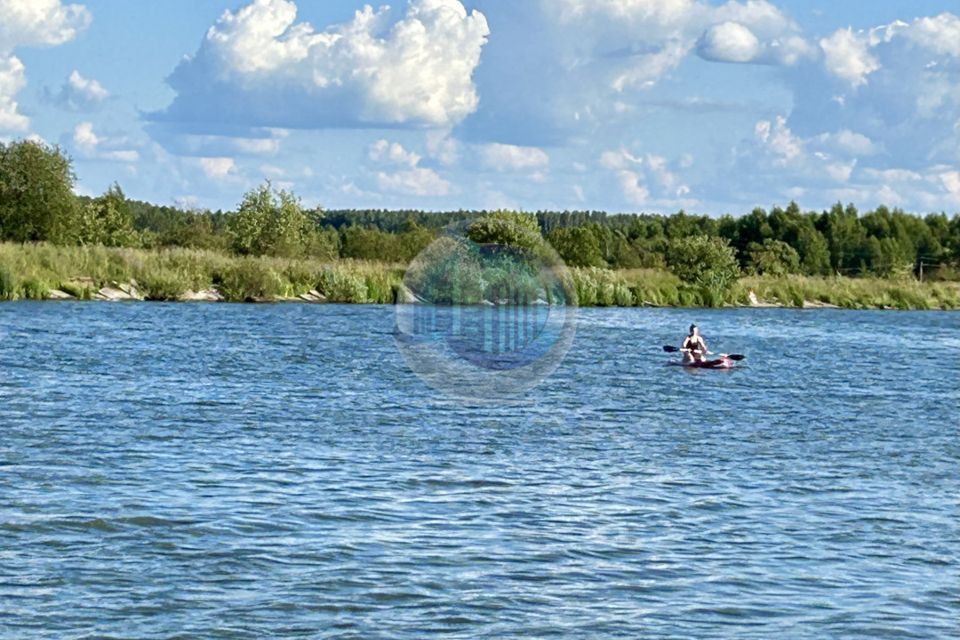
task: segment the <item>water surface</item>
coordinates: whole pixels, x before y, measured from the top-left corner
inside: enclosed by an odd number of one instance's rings
[[[422,638],[432,634],[453,638],[958,637],[960,614],[960,314],[930,312],[605,310],[581,309],[573,350],[523,404],[464,404],[447,400],[411,373],[392,341],[393,308],[372,306],[12,303],[0,307],[0,638]],[[728,372],[669,368],[659,345],[680,342],[690,321],[698,321],[713,350],[747,353],[746,367]]]

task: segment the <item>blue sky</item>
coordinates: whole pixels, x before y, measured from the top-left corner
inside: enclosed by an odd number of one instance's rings
[[[101,0],[70,4],[55,0],[0,0],[0,140],[36,136],[62,147],[73,157],[81,193],[98,194],[116,179],[131,197],[167,204],[228,209],[264,178],[294,191],[310,206],[445,209],[475,208],[576,209],[661,212],[738,213],[795,199],[805,208],[821,208],[839,200],[867,208],[883,203],[917,212],[960,211],[960,11],[955,1],[804,2],[799,0],[399,0],[389,8],[342,0],[167,0],[155,3]]]

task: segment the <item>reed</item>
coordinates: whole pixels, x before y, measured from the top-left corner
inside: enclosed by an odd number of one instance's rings
[[[181,248],[155,250],[88,246],[0,243],[0,300],[45,299],[54,288],[80,299],[90,299],[101,287],[134,281],[147,300],[176,300],[187,292],[215,288],[229,301],[266,300],[292,298],[314,290],[332,302],[389,304],[395,302],[403,283],[404,265],[354,260],[289,259],[272,257],[244,257],[204,250]],[[751,291],[760,302],[791,307],[821,304],[853,309],[960,309],[960,283],[947,281],[921,283],[910,277],[896,279],[788,276],[751,276],[742,278],[725,294],[684,282],[671,273],[661,269],[612,270],[592,267],[570,269],[565,277],[580,306],[658,306],[717,307],[750,304]],[[477,295],[493,296],[506,285],[492,277]],[[520,271],[505,266],[503,278],[512,279]]]

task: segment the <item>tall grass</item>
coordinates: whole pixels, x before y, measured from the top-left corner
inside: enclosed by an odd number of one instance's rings
[[[754,292],[759,300],[785,306],[800,307],[807,303],[819,303],[852,309],[960,309],[960,283],[952,282],[921,283],[913,278],[898,279],[784,276],[780,277],[748,277],[739,281],[732,296],[740,303],[746,303],[750,292]]]
[[[403,283],[404,266],[352,260],[329,261],[262,257],[239,257],[205,250],[185,249],[144,250],[93,246],[65,247],[42,244],[0,243],[0,300],[45,299],[54,288],[87,300],[101,287],[134,281],[146,300],[176,300],[188,292],[216,288],[227,301],[240,301],[294,298],[310,291],[317,291],[332,302],[393,304]],[[822,303],[845,308],[960,309],[960,282],[921,283],[913,279],[784,277],[752,276],[741,279],[731,290],[721,293],[681,282],[675,275],[660,269],[613,270],[596,268],[571,268],[566,276],[580,306],[671,306],[714,307],[749,304],[750,291],[761,301],[798,308],[807,303]]]
[[[81,299],[89,299],[99,288],[133,281],[147,300],[176,300],[187,292],[216,288],[227,301],[264,300],[290,298],[315,290],[332,301],[390,303],[394,301],[402,281],[403,269],[396,265],[350,261],[326,262],[265,257],[241,257],[185,248],[149,250],[87,246],[64,247],[45,244],[21,244],[0,243],[0,300],[45,299],[51,290],[57,289]]]

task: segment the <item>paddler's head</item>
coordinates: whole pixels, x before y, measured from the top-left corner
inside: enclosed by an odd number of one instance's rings
[[[694,336],[698,334],[699,330],[698,326],[695,324],[691,324],[689,330],[690,336]]]

